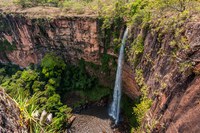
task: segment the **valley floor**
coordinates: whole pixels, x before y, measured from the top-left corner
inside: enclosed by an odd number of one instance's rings
[[[96,106],[96,105],[93,107],[91,107],[85,110],[84,110],[80,113],[79,114],[75,114],[76,118],[73,123],[69,131],[67,132],[72,133],[126,133],[129,131],[124,130],[123,127],[120,126],[120,128],[112,128],[112,122],[109,117],[108,114],[108,107]]]

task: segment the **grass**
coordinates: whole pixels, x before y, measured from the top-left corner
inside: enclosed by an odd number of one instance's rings
[[[58,132],[58,131],[55,127],[54,123],[49,124],[51,125],[45,124],[45,126],[44,126],[39,123],[39,118],[35,118],[34,115],[34,113],[40,109],[39,106],[38,104],[37,106],[38,99],[44,94],[41,92],[36,93],[30,97],[29,96],[23,89],[18,89],[15,96],[11,97],[7,94],[6,93],[6,97],[10,99],[15,102],[17,107],[19,108],[21,113],[20,117],[22,120],[20,122],[23,127],[24,123],[27,128],[29,133],[39,133],[43,132],[48,133]],[[1,90],[5,90],[1,88],[0,88]]]
[[[13,0],[0,0],[0,7],[3,6],[8,6],[13,5]]]
[[[11,97],[7,94],[5,92],[5,98],[8,99],[9,99],[15,103],[16,103],[16,105],[20,110],[20,118],[21,118],[19,122],[20,122],[21,126],[24,126],[24,123],[30,133],[37,133],[39,131],[44,131],[43,129],[37,121],[33,116],[33,114],[38,108],[38,106],[34,103],[36,103],[38,98],[40,94],[34,95],[29,99],[24,96],[26,96],[25,92],[21,90],[21,91],[19,90],[17,94],[16,93],[15,97]],[[5,89],[1,87],[0,90],[4,91]]]
[[[42,94],[43,93],[36,93],[31,97],[29,99],[26,93],[23,89],[19,89],[17,92],[17,94],[12,98],[16,103],[20,110],[22,115],[22,119],[23,118],[30,133],[34,133],[40,131],[44,131],[43,127],[40,125],[37,119],[33,117],[34,112],[39,109],[39,106],[35,103],[37,103],[38,99]]]
[[[102,87],[99,87],[90,91],[86,91],[85,94],[87,98],[91,101],[97,101],[104,97],[104,96],[108,96],[110,93],[110,89]]]
[[[87,102],[95,102],[101,100],[103,97],[108,96],[110,95],[112,90],[111,89],[99,86],[93,89],[89,90],[82,91],[84,90],[76,91],[76,93],[80,96],[80,100],[73,103],[73,108],[80,107],[78,106],[83,105]]]
[[[80,0],[77,2],[77,0],[65,0],[56,4],[46,3],[31,4],[29,4],[33,2],[28,0],[27,5],[25,3],[25,7],[22,3],[18,2],[21,0],[0,0],[0,8],[4,8],[5,11],[9,13],[10,12],[14,13],[15,12],[20,13],[25,11],[27,16],[44,17],[53,18],[59,16],[81,15],[83,14],[86,15],[96,15],[104,13],[104,11],[108,11],[114,9],[114,6],[117,0],[113,0],[107,1],[106,2],[102,0],[94,0],[90,1]]]

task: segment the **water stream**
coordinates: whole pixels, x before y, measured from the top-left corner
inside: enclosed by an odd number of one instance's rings
[[[119,120],[120,108],[121,92],[122,86],[122,69],[123,63],[124,53],[124,49],[126,41],[126,39],[128,35],[128,29],[127,27],[124,33],[122,41],[122,46],[121,44],[118,60],[118,64],[116,76],[114,91],[113,96],[113,100],[111,106],[109,110],[109,115],[115,120],[115,124],[118,124]]]
[[[72,124],[68,132],[71,133],[123,133],[128,133],[129,131],[130,130],[126,127],[121,126],[117,127],[112,127],[112,122],[109,118],[107,111],[108,106],[97,106],[95,105],[85,110],[82,110],[81,113],[79,113],[75,114],[76,118],[74,122]],[[109,110],[109,115],[115,120],[115,124],[117,125],[119,121],[120,105],[121,96],[122,82],[122,70],[124,53],[124,49],[126,40],[128,33],[128,29],[126,29],[126,31],[124,33],[122,43],[120,50],[118,61],[118,65],[117,69],[116,78],[115,84],[113,97],[113,101]],[[126,124],[121,124],[124,125],[128,125]]]

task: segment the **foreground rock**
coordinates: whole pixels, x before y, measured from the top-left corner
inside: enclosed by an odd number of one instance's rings
[[[15,102],[11,99],[9,97],[4,91],[0,89],[0,132],[3,133],[27,133],[27,129],[24,125],[20,112],[19,108],[17,107]]]

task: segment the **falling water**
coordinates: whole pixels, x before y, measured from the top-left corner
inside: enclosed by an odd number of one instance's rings
[[[121,86],[122,78],[122,70],[123,60],[124,54],[124,50],[126,39],[128,35],[128,28],[126,28],[126,29],[123,36],[122,44],[121,46],[119,55],[118,60],[118,64],[116,76],[115,85],[114,90],[113,99],[110,110],[109,111],[109,115],[115,120],[115,124],[117,124],[119,121],[120,105],[121,96],[121,92],[122,84]]]

